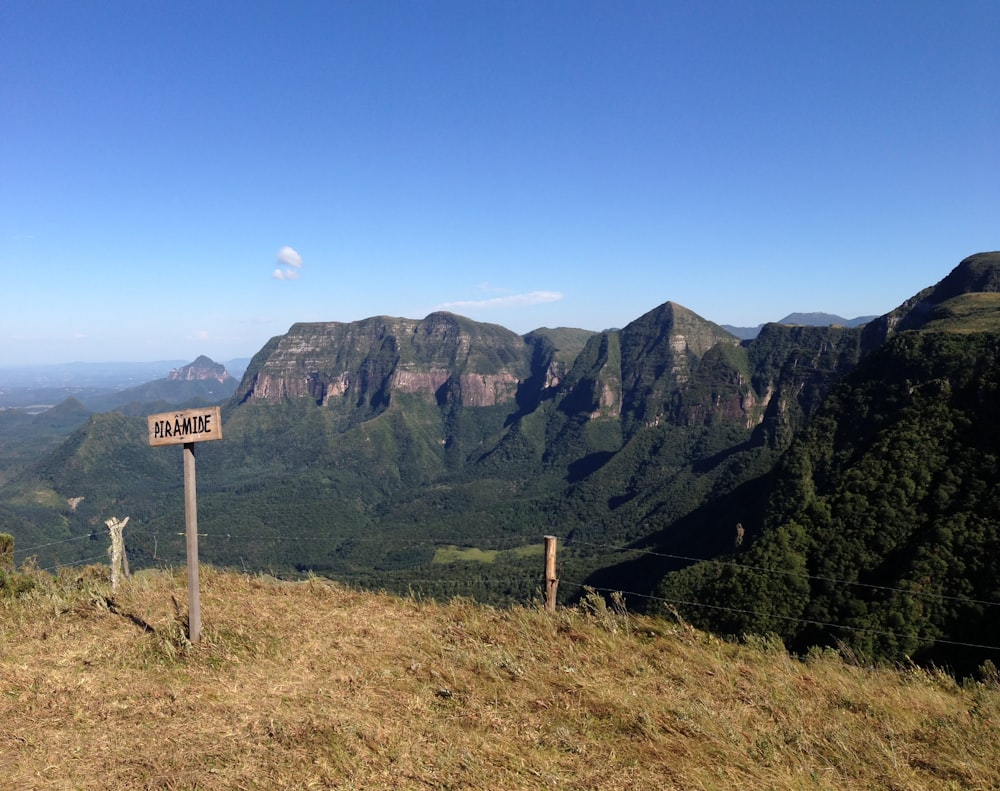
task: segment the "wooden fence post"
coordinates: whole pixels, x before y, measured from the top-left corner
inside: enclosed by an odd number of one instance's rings
[[[556,575],[556,554],[557,538],[554,536],[545,536],[545,610],[550,613],[554,613],[556,609],[556,599],[558,584],[559,581]]]
[[[111,540],[110,554],[111,574],[111,588],[112,592],[117,590],[122,574],[128,578],[129,572],[123,537],[123,531],[128,522],[130,517],[120,520],[114,517],[104,522],[109,529]]]
[[[197,521],[197,509],[195,443],[189,442],[183,444],[185,510],[188,577],[189,610],[188,635],[189,642],[197,644],[200,640],[201,624]]]

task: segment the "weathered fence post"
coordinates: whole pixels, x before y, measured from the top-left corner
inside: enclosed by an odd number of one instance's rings
[[[556,552],[557,538],[554,536],[545,536],[545,610],[550,613],[554,613],[556,609],[557,590],[559,581],[556,575]]]
[[[0,571],[8,571],[13,572],[15,568],[14,558],[15,544],[14,536],[6,533],[0,533]]]
[[[121,521],[114,517],[104,522],[109,529],[111,540],[110,554],[111,572],[111,591],[117,590],[121,575],[128,577],[129,573],[123,538],[123,530],[131,517],[127,517]]]

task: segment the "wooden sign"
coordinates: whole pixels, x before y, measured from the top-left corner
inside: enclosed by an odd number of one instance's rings
[[[217,406],[195,409],[190,409],[177,412],[163,413],[148,416],[148,436],[150,446],[171,445],[222,439],[221,407]]]
[[[201,632],[197,517],[195,442],[222,439],[221,407],[214,406],[204,408],[157,414],[148,416],[148,437],[150,446],[183,445],[184,485],[189,601],[188,635],[191,643],[199,643]]]

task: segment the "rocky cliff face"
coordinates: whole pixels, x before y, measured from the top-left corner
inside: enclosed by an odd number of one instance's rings
[[[667,302],[621,329],[592,334],[566,330],[538,330],[522,338],[504,328],[438,312],[422,320],[376,317],[352,323],[302,323],[268,343],[252,361],[235,395],[241,404],[305,401],[367,419],[383,412],[397,395],[415,396],[444,409],[506,406],[511,416],[524,415],[552,399],[562,415],[619,422],[624,438],[653,426],[731,424],[749,433],[764,424],[772,441],[781,433],[779,426],[798,426],[842,373],[856,362],[858,329],[767,325],[755,340],[744,342],[677,303]]]
[[[495,406],[514,402],[520,384],[531,375],[532,350],[520,336],[499,326],[478,323],[446,313],[435,313],[422,320],[381,317],[350,323],[314,323],[294,325],[287,334],[272,340],[252,361],[237,392],[238,401],[274,403],[287,400],[311,399],[322,406],[381,409],[389,404],[394,394],[413,394],[432,402],[472,407]]]
[[[788,406],[778,406],[781,399],[796,401],[805,393],[807,379],[822,389],[832,384],[851,355],[833,361],[823,349],[840,342],[830,339],[858,331],[767,325],[759,340],[745,342],[680,305],[668,302],[619,330],[606,332],[592,338],[561,387],[561,409],[572,414],[585,414],[591,419],[612,419],[620,421],[626,437],[644,429],[665,425],[693,426],[727,422],[751,432],[769,416],[778,417]]]

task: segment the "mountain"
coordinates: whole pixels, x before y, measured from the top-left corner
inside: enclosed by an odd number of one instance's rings
[[[531,350],[519,336],[500,326],[479,324],[451,314],[435,312],[422,321],[379,317],[352,323],[295,324],[286,335],[273,340],[252,361],[236,394],[240,403],[278,403],[306,398],[335,411],[360,412],[362,417],[373,417],[385,410],[395,394],[412,394],[429,401],[471,407],[494,406],[514,401],[519,383],[529,375]]]
[[[991,480],[994,449],[975,427],[993,427],[996,334],[1000,312],[992,289],[1000,279],[1000,253],[967,258],[946,279],[862,327],[769,324],[748,341],[668,301],[620,328],[597,333],[567,328],[543,329],[524,335],[444,312],[418,320],[380,316],[354,322],[303,323],[270,340],[253,358],[223,410],[225,440],[199,445],[199,541],[204,560],[223,565],[326,574],[361,585],[440,596],[463,594],[495,602],[525,601],[537,587],[541,535],[562,537],[562,596],[577,596],[585,585],[633,593],[633,601],[714,602],[722,615],[704,618],[712,628],[777,630],[795,647],[843,639],[832,626],[907,637],[853,641],[859,651],[896,658],[904,654],[952,662],[978,623],[970,611],[922,606],[927,620],[895,611],[896,601],[839,593],[835,600],[818,595],[828,578],[850,586],[923,587],[944,602],[968,594],[980,602],[1000,601],[989,585],[995,568],[969,553],[993,553]],[[37,547],[41,562],[85,559],[105,517],[130,515],[129,556],[138,565],[184,560],[178,451],[147,447],[143,419],[95,414],[59,448],[0,488],[0,520],[60,541]],[[953,537],[947,557],[934,542],[945,530]],[[945,569],[954,582],[919,582]],[[948,510],[950,522],[939,520],[931,507]],[[16,531],[21,554],[33,546]],[[770,568],[770,584],[753,574]]]
[[[947,664],[968,673],[977,667],[1000,624],[1000,498],[995,487],[1000,474],[1000,253],[969,257],[937,285],[924,290],[863,330],[868,352],[859,364],[836,388],[780,460],[765,491],[757,498],[760,520],[748,520],[748,539],[730,563],[703,563],[666,578],[657,593],[667,599],[703,603],[688,612],[693,622],[731,633],[774,631],[792,646],[848,644],[860,654]],[[762,572],[776,567],[789,570],[784,575]]]
[[[189,364],[176,369],[172,369],[167,377],[168,381],[210,381],[224,384],[233,379],[222,364],[216,363],[204,355],[200,355],[196,360]]]
[[[923,290],[892,311],[869,324],[864,335],[864,344],[867,349],[876,349],[893,335],[909,330],[917,330],[935,323],[939,329],[963,332],[997,331],[997,311],[1000,288],[1000,252],[978,253],[965,259],[948,276],[938,283]]]
[[[704,501],[766,471],[825,393],[857,357],[860,335],[844,328],[770,327],[749,345],[676,303],[667,302],[619,330],[540,329],[525,336],[443,312],[418,320],[377,317],[357,322],[299,324],[267,343],[253,359],[224,411],[225,441],[199,448],[199,530],[204,529],[203,554],[211,562],[316,571],[403,590],[420,579],[430,592],[467,592],[492,600],[521,600],[534,589],[534,573],[525,575],[542,534],[556,530],[575,544],[567,559],[578,580],[608,563],[616,545],[662,529]],[[127,512],[132,518],[129,554],[136,564],[184,556],[176,525],[183,522],[178,476],[163,472],[169,449],[148,449],[143,421],[94,415],[63,447],[0,492],[19,516],[50,527],[66,540],[91,535],[104,518]],[[519,579],[496,584],[467,563],[442,565],[437,548],[452,544],[484,551]],[[47,557],[67,561],[81,556],[81,545],[69,541],[42,550]],[[698,550],[713,551],[717,538],[707,532],[694,542]]]
[[[838,315],[820,312],[809,312],[807,313],[792,313],[781,319],[775,323],[790,325],[859,327],[876,318],[876,316],[863,316],[850,319],[846,319]],[[765,325],[761,324],[754,327],[741,327],[726,324],[722,326],[730,333],[742,339],[747,340],[756,337]]]
[[[192,407],[222,402],[232,396],[238,384],[237,380],[228,373],[225,366],[203,355],[189,364],[171,369],[166,377],[110,393],[86,398],[83,402],[94,411],[107,411],[116,410],[140,416],[174,408]]]
[[[779,321],[780,324],[794,324],[812,326],[834,326],[857,327],[867,323],[877,317],[873,316],[865,316],[848,319],[833,314],[818,312],[809,312],[807,313],[791,313]]]

